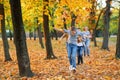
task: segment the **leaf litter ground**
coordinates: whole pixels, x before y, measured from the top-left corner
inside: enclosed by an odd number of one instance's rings
[[[115,45],[110,45],[110,51],[102,50],[100,49],[101,43],[97,43],[99,44],[99,47],[93,47],[93,42],[91,42],[90,50],[91,52],[90,56],[85,56],[84,59],[84,64],[78,65],[77,66],[77,71],[74,73],[70,71],[69,70],[69,65],[66,48],[65,45],[65,41],[64,41],[60,43],[58,41],[54,40],[52,40],[54,54],[57,56],[57,59],[51,60],[45,60],[46,56],[46,50],[40,47],[38,39],[36,41],[27,39],[27,44],[30,60],[31,64],[31,68],[35,75],[35,76],[31,78],[21,77],[19,75],[18,67],[17,62],[15,48],[13,42],[14,41],[9,41],[10,50],[10,54],[13,60],[14,61],[8,62],[4,62],[4,56],[2,44],[2,41],[0,41],[0,47],[1,45],[0,52],[0,80],[120,80],[120,60],[116,60],[115,57]]]

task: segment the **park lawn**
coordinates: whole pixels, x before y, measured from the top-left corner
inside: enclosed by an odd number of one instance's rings
[[[9,41],[10,50],[10,54],[13,60],[14,61],[8,62],[4,62],[4,56],[3,52],[2,41],[0,41],[0,76],[0,80],[37,80],[82,80],[80,79],[89,80],[119,80],[120,78],[120,60],[116,60],[115,57],[115,45],[109,45],[110,51],[103,50],[99,49],[101,48],[101,42],[98,41],[98,47],[94,47],[92,41],[90,47],[91,53],[90,57],[86,56],[84,58],[84,64],[80,65],[77,65],[77,69],[76,73],[73,73],[68,69],[69,65],[66,49],[65,44],[65,40],[64,40],[61,42],[54,40],[52,40],[54,54],[57,56],[57,59],[51,60],[45,60],[46,56],[46,51],[40,47],[38,39],[36,41],[27,39],[27,44],[30,60],[31,64],[31,68],[35,75],[34,77],[30,78],[22,77],[22,79],[19,75],[18,67],[17,62],[15,48],[13,42],[14,41]]]

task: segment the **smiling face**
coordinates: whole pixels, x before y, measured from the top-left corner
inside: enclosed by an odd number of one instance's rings
[[[84,27],[84,30],[87,31],[88,31],[88,27]]]
[[[77,41],[78,43],[82,41],[82,36],[79,35],[77,38]]]
[[[71,27],[71,34],[73,37],[76,33],[76,28],[75,27]]]
[[[76,31],[71,31],[71,35],[74,36],[76,33]]]

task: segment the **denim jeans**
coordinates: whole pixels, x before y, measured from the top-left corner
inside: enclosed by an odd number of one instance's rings
[[[85,46],[86,44],[85,49],[85,53],[88,55],[90,55],[89,44],[90,46],[90,39],[87,39],[85,42]]]
[[[68,54],[68,45],[69,47],[68,42],[66,42],[66,46],[67,52]]]
[[[80,64],[80,62],[83,63],[83,56],[82,58],[83,54],[82,55],[83,51],[83,46],[78,46],[77,49],[78,47],[77,51],[78,57],[78,64]]]
[[[72,64],[72,67],[76,68],[76,57],[77,49],[77,45],[69,43],[68,46],[68,56],[70,64],[71,66]]]

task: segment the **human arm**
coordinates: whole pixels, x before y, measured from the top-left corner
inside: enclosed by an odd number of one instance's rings
[[[63,29],[59,29],[54,27],[53,29],[57,31],[59,31],[63,33],[64,33],[64,30]]]
[[[62,40],[65,36],[66,38],[67,33],[64,33],[60,38],[59,40]]]

